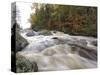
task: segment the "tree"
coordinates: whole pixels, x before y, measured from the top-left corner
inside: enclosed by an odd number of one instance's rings
[[[31,14],[30,21],[31,25],[32,23],[32,28],[35,28],[39,30],[44,29],[52,30],[56,30],[61,31],[66,33],[75,34],[88,35],[97,36],[96,32],[97,34],[97,9],[96,7],[92,7],[78,6],[61,5],[53,4],[33,4],[34,10],[35,8],[35,13]]]

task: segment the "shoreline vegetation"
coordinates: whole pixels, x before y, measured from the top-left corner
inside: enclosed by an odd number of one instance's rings
[[[63,32],[67,34],[77,35],[90,36],[97,37],[97,9],[96,7],[92,7],[78,6],[62,5],[45,4],[40,4],[36,3],[36,4],[33,3],[32,9],[35,9],[35,13],[32,13],[30,16],[29,22],[31,23],[31,28],[34,30],[39,30],[43,29],[50,30],[54,30]]]

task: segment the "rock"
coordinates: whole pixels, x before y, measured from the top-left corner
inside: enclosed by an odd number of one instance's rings
[[[80,39],[79,42],[80,43],[85,46],[87,45],[87,41],[84,39]]]
[[[97,59],[97,55],[95,51],[93,50],[89,51],[91,50],[86,49],[76,46],[70,46],[72,47],[72,51],[76,54],[78,54],[83,57],[88,59],[96,61]]]
[[[27,40],[22,37],[17,31],[16,34],[16,52],[20,51],[25,47],[29,44],[28,43]]]
[[[58,39],[58,37],[54,37],[51,39]]]
[[[55,31],[52,31],[52,33],[57,33],[56,29]]]
[[[36,62],[31,62],[23,56],[22,55],[18,55],[17,53],[16,58],[16,72],[18,73],[31,72],[37,72],[38,71],[38,67]]]
[[[45,30],[40,31],[38,32],[40,36],[41,35],[46,35],[44,36],[52,35],[51,31]]]
[[[58,40],[60,42],[60,44],[63,44],[64,45],[64,44],[69,44],[71,46],[71,50],[70,50],[71,52],[76,54],[76,53],[79,54],[80,56],[90,59],[90,60],[95,60],[96,61],[97,60],[97,48],[95,47],[93,49],[92,47],[89,47],[87,46],[87,41],[84,39],[75,40],[74,41],[69,39],[68,41],[67,39],[59,38],[59,37],[53,37],[53,39],[55,39]],[[48,54],[48,55],[52,55],[52,54],[49,54],[53,52],[54,53],[52,50],[51,51],[48,51],[49,53],[46,52],[46,56]],[[64,50],[65,47],[64,46],[62,46],[63,48],[62,49],[60,48],[58,50],[61,49],[61,50]],[[55,49],[58,47],[54,48]],[[62,43],[62,42],[64,42]],[[67,48],[66,49],[67,50]],[[61,47],[61,46],[60,46]],[[52,51],[52,52],[51,52]],[[66,53],[66,52],[65,53]],[[69,53],[69,52],[68,53]]]
[[[51,31],[52,34],[58,36],[64,36],[65,34],[63,32],[57,31]]]
[[[97,54],[93,51],[89,51],[84,49],[80,49],[79,51],[79,55],[85,58],[92,60],[97,61]]]
[[[91,42],[92,45],[97,46],[97,40],[95,40]]]
[[[25,34],[29,37],[37,35],[37,33],[35,31],[31,30],[27,33]]]

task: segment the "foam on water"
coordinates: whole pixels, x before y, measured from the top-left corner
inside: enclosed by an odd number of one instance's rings
[[[78,36],[72,36],[67,34],[61,33],[56,33],[52,35],[47,36],[41,35],[29,37],[26,36],[25,33],[21,33],[21,34],[24,38],[28,40],[29,44],[29,45],[22,50],[23,51],[18,52],[19,54],[24,56],[31,61],[36,61],[39,69],[39,71],[44,71],[59,70],[77,69],[92,68],[96,68],[97,66],[97,62],[96,60],[92,60],[81,56],[79,55],[78,50],[74,50],[74,53],[70,44],[69,46],[67,42],[70,41],[68,42],[78,41],[83,40],[80,42],[84,43],[84,41],[88,44],[82,44],[85,45],[88,47],[90,47],[96,49],[97,47],[91,44],[91,42],[96,40],[98,39],[90,37]],[[60,39],[63,40],[64,43],[62,45],[62,42],[57,40],[58,39],[53,39],[51,38],[55,38],[55,37]]]

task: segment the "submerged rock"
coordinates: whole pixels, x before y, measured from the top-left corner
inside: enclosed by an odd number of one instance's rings
[[[42,52],[42,54],[49,56],[55,55],[56,54],[63,55],[67,55],[68,53],[72,53],[71,48],[69,45],[65,44],[59,44],[61,45],[57,45],[44,49]]]
[[[52,35],[51,37],[49,36],[35,36],[29,40],[32,42],[26,47],[23,49],[27,51],[27,50],[35,52],[40,52],[44,50],[44,49],[55,45],[59,43],[58,40],[52,39]]]

